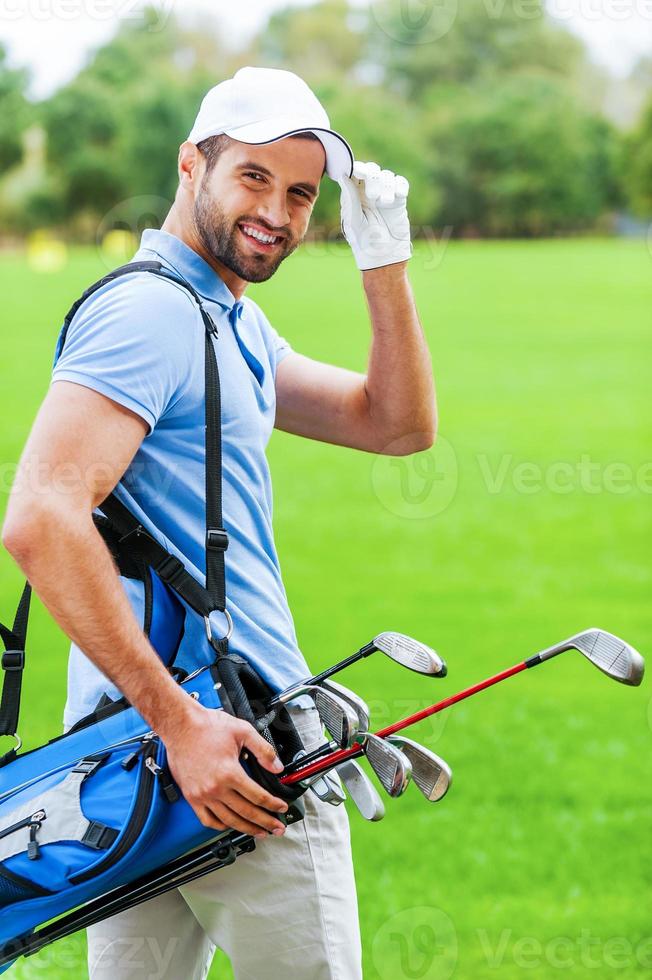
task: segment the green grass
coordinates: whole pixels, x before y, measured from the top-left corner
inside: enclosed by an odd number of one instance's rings
[[[642,242],[584,241],[451,244],[434,257],[421,245],[411,264],[411,276],[438,379],[441,440],[432,452],[395,461],[275,433],[269,448],[274,480],[277,545],[302,648],[315,669],[343,656],[383,628],[404,630],[430,641],[449,661],[449,677],[432,683],[373,659],[342,678],[369,700],[380,723],[461,688],[580,628],[598,624],[623,635],[644,651],[652,651],[650,408],[652,259]],[[615,686],[570,655],[529,673],[421,725],[414,733],[446,758],[455,770],[455,787],[440,806],[427,806],[413,790],[389,808],[384,823],[370,826],[351,813],[367,980],[546,977],[639,977],[652,967],[650,888],[652,884],[652,714],[648,684],[636,691]],[[20,255],[0,260],[4,316],[3,347],[2,508],[14,464],[47,385],[51,352],[61,316],[83,287],[104,271],[96,252],[81,251],[57,274],[36,273]],[[279,330],[304,354],[364,371],[370,334],[358,274],[346,249],[311,250],[293,257],[270,282],[250,291]],[[34,745],[59,731],[65,684],[66,642],[39,606],[32,627],[22,729]],[[83,941],[80,937],[21,965],[15,976],[84,977]],[[21,579],[7,555],[0,565],[0,608],[9,617]],[[217,960],[210,977],[230,975]]]

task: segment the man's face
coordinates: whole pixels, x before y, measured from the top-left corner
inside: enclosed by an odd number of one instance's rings
[[[270,278],[284,259],[300,244],[306,233],[325,164],[325,151],[320,141],[289,137],[270,144],[254,145],[234,141],[223,150],[212,170],[204,174],[194,205],[193,215],[196,232],[208,253],[247,282],[261,282]],[[259,235],[274,241],[260,241]]]

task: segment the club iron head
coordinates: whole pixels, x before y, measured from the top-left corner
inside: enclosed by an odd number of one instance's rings
[[[354,692],[331,679],[326,679],[319,684],[327,691],[333,693],[349,704],[357,714],[359,722],[359,731],[364,733],[368,732],[370,725],[370,714],[369,709],[365,702]]]
[[[383,787],[390,797],[395,798],[401,796],[405,791],[410,781],[412,773],[412,767],[408,758],[398,749],[386,740],[375,735],[368,734],[364,744],[364,751],[370,765]]]
[[[418,743],[401,735],[389,736],[388,740],[406,756],[412,765],[412,779],[427,800],[434,802],[438,801],[445,796],[451,784],[452,778],[452,772],[448,764],[434,753]]]
[[[423,675],[445,677],[448,670],[443,659],[431,648],[417,640],[404,634],[389,631],[381,633],[374,638],[372,642],[373,647],[404,667]]]
[[[310,695],[314,702],[322,722],[332,737],[336,741],[340,748],[349,748],[355,743],[359,732],[359,717],[351,705],[336,694],[321,687],[315,686],[307,687],[303,690]]]
[[[631,686],[639,686],[644,676],[645,665],[643,657],[630,645],[613,634],[598,628],[592,628],[581,632],[538,654],[538,659],[542,661],[570,649],[577,650],[606,675],[619,682]]]
[[[330,774],[326,773],[318,777],[310,783],[309,789],[316,795],[319,800],[334,806],[339,806],[345,801],[346,795],[340,786],[339,781]]]
[[[385,815],[385,807],[375,787],[360,766],[356,760],[347,760],[335,769],[340,777],[349,796],[364,819],[373,822],[381,821]]]

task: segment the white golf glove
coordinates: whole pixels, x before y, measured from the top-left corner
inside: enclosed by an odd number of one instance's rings
[[[409,186],[407,179],[388,170],[382,170],[376,163],[355,161],[351,178],[344,176],[338,181],[341,188],[341,219],[342,233],[350,245],[360,270],[368,270],[404,261],[410,258],[412,251],[409,220],[406,205]]]

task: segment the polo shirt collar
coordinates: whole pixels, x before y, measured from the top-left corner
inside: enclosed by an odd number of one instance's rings
[[[165,231],[147,228],[142,234],[140,247],[154,253],[191,284],[202,297],[217,303],[225,309],[231,311],[236,318],[242,314],[242,302],[237,300],[217,273],[201,256],[177,237]]]

